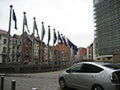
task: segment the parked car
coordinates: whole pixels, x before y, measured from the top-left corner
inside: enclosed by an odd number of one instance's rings
[[[120,90],[120,64],[109,63],[99,62],[82,62],[77,64],[76,64],[66,70],[59,75],[59,84],[61,89],[64,89],[68,87],[73,88],[79,89],[82,90]]]

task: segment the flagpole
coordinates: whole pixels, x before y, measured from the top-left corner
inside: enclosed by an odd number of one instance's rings
[[[54,63],[52,67],[53,71],[54,70],[55,58],[55,54],[54,50],[55,52],[54,47],[54,40],[53,43],[53,56],[52,60]],[[53,36],[53,38],[54,38],[54,37]]]
[[[56,60],[55,55],[56,57],[55,52],[55,42],[57,42],[53,40],[53,57],[54,57],[53,61],[54,59],[53,63],[54,61],[53,69],[54,71],[55,62],[55,58]],[[54,31],[54,37],[53,37],[55,40],[55,28],[53,29]]]
[[[43,45],[41,44],[42,42],[41,43],[39,39],[39,52],[38,50],[39,56],[39,65],[41,60],[40,54],[41,55],[40,47]]]
[[[34,16],[33,19],[34,20],[33,23],[33,35],[32,48],[32,63],[34,60],[34,38],[35,30],[35,26],[34,26],[36,18]]]
[[[6,60],[6,63],[10,61],[10,56],[9,58],[10,50],[10,37],[11,27],[11,23],[12,11],[13,7],[14,6],[10,5],[10,12],[9,19],[9,23],[8,36],[8,44],[7,48],[8,46],[7,57],[8,60]]]
[[[49,36],[50,32],[49,34],[50,31],[48,33],[48,63],[50,60],[49,61],[50,58],[50,54],[49,45],[50,37]],[[50,25],[49,27],[48,25],[48,30],[50,30]]]
[[[23,53],[24,45],[23,47],[24,43],[24,20],[26,12],[23,12],[23,26],[22,35],[21,40],[22,38],[21,42],[21,46],[22,50],[21,49],[22,54],[21,59],[21,63],[25,62],[23,61],[24,59],[23,55],[24,51]]]
[[[43,58],[42,57],[43,57],[41,53],[44,51],[42,50],[43,36],[42,34],[44,34],[42,33],[41,35],[42,37],[41,37],[41,42],[39,41],[39,62],[43,62],[43,60],[42,60]],[[42,23],[42,28],[44,24],[43,20],[41,23]],[[40,46],[42,51],[40,51]],[[43,32],[43,31],[42,32]]]
[[[40,53],[42,55],[40,49],[40,45],[42,50],[43,37],[43,30],[44,22],[42,20],[41,24],[42,22],[42,32],[41,37],[42,35],[41,40],[41,42],[39,46],[39,59],[43,59],[44,58],[40,58],[43,57],[43,56],[40,57]],[[43,60],[40,61],[43,63]],[[42,51],[43,53],[43,50]]]
[[[26,21],[24,21],[26,13],[27,12],[23,12],[23,32],[21,33],[24,33],[24,22]]]
[[[44,53],[44,48],[43,47],[45,47],[43,45],[44,34],[45,34],[44,22],[43,21],[41,23],[42,24],[42,32],[41,32],[41,38],[39,43],[39,60],[42,64],[44,60],[43,59],[45,59],[43,58],[45,56],[42,53]],[[40,48],[41,47],[41,48]],[[41,50],[40,50],[41,49]]]
[[[39,38],[38,45],[39,43],[39,47],[38,54],[39,52],[38,56],[39,60],[38,63],[40,64],[41,57],[40,54],[41,54],[40,47],[42,46],[41,42],[42,43],[40,40],[40,37],[38,31],[37,26],[36,26],[38,38]],[[42,49],[42,48],[41,47],[41,49]]]

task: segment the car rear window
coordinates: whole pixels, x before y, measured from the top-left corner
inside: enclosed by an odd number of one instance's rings
[[[103,66],[113,69],[120,69],[120,64],[108,64]]]

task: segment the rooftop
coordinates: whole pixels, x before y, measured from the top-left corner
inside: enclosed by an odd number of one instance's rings
[[[5,34],[7,34],[7,31],[3,30],[0,29],[0,35]]]

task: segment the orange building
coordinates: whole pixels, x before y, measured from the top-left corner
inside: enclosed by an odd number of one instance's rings
[[[86,60],[87,58],[87,49],[85,48],[79,48],[78,57],[78,58],[81,62],[81,60]]]
[[[70,52],[70,47],[65,45],[66,44],[56,44],[58,45],[54,46],[54,49],[58,51],[60,51],[66,53]]]
[[[80,56],[83,56],[87,54],[87,49],[85,48],[80,48],[79,52]]]
[[[56,57],[55,61],[56,59],[58,63],[59,61],[59,64],[64,65],[65,65],[69,64],[70,60],[70,55],[71,55],[70,51],[70,47],[65,45],[66,44],[56,44],[58,45],[54,46],[54,49],[55,53],[54,53]]]

